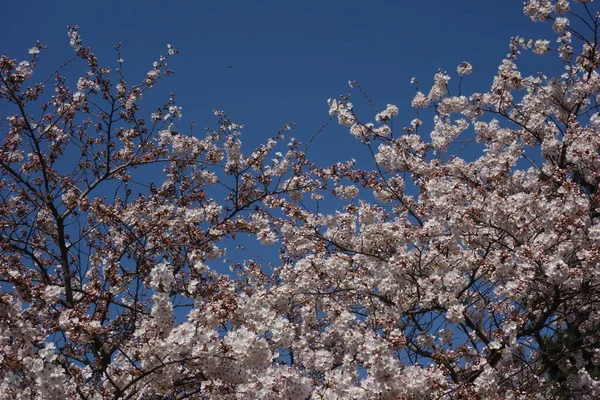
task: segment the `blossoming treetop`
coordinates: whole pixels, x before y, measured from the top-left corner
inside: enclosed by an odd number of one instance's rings
[[[284,139],[288,126],[248,155],[242,153],[240,126],[217,110],[218,128],[201,134],[174,132],[172,123],[182,113],[172,97],[146,117],[138,106],[140,98],[169,72],[166,61],[177,52],[171,45],[138,85],[128,83],[119,68],[104,68],[73,26],[69,31],[71,45],[87,69],[72,89],[60,69],[38,84],[32,76],[43,45],[33,46],[29,62],[0,58],[0,98],[7,111],[0,148],[0,392],[4,398],[74,399],[219,398],[343,399],[446,398],[600,398],[600,307],[600,232],[599,217],[600,147],[598,14],[591,1],[531,0],[523,8],[532,21],[552,22],[557,41],[515,38],[487,93],[450,95],[450,75],[440,70],[430,91],[416,93],[412,107],[433,110],[432,131],[417,117],[400,131],[396,105],[376,112],[373,123],[359,120],[348,97],[329,101],[330,111],[372,154],[372,170],[359,169],[352,160],[323,167],[308,160],[300,143]],[[279,245],[280,263],[272,267],[255,258],[232,266],[235,274],[223,275],[210,268],[210,260],[227,257],[222,241],[241,235],[253,235],[264,245]],[[517,67],[523,51],[563,60],[561,76],[523,76]],[[484,150],[469,162],[452,153],[456,143],[472,136]],[[335,213],[318,212],[323,202],[341,205]],[[468,75],[473,68],[466,62],[457,67],[457,75]]]

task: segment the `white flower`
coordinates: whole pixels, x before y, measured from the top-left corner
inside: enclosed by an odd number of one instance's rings
[[[171,114],[175,117],[176,117],[180,119],[182,118],[181,107],[172,105],[173,106],[169,106],[168,110],[170,114]]]
[[[242,143],[240,139],[234,137],[234,135],[230,135],[227,139],[224,145],[227,157],[227,160],[225,168],[226,172],[230,173],[231,172],[240,171],[246,163],[246,162],[241,152]]]
[[[444,98],[438,106],[437,111],[442,114],[447,115],[454,113],[459,113],[465,110],[469,106],[468,99],[464,96],[456,96],[454,97],[450,97]]]
[[[549,48],[549,43],[551,43],[547,40],[536,40],[534,44],[533,53],[540,55],[546,54]]]
[[[492,341],[486,346],[491,350],[497,350],[501,348],[503,346],[497,341]]]
[[[434,130],[431,132],[432,144],[435,148],[442,151],[446,151],[451,142],[462,132],[467,129],[469,125],[465,119],[458,119],[454,124],[436,115],[434,118]]]
[[[439,71],[434,77],[434,84],[431,89],[427,97],[431,100],[435,101],[440,99],[446,94],[448,89],[447,87],[448,83],[451,78],[443,71]]]
[[[460,323],[464,322],[464,314],[465,306],[461,304],[456,304],[452,306],[451,306],[446,313],[446,318],[451,322],[456,323]]]
[[[80,29],[76,26],[72,26],[74,27],[69,27],[68,35],[70,39],[70,44],[73,49],[77,51],[81,49],[82,45],[82,41],[80,36],[78,33],[78,29]]]
[[[33,74],[33,70],[29,62],[25,61],[21,61],[18,65],[15,70],[15,71],[25,79],[28,79]]]
[[[463,75],[467,75],[472,73],[472,65],[469,63],[465,61],[464,60],[457,68],[457,73],[462,76]]]
[[[166,335],[173,329],[173,306],[170,300],[168,293],[162,292],[157,292],[152,296],[153,304],[151,311],[151,315],[153,318],[154,325],[158,328],[162,335]]]
[[[151,271],[151,283],[153,288],[159,288],[165,291],[170,290],[171,286],[174,281],[173,268],[169,264],[165,263],[160,263],[153,267]]]
[[[555,19],[553,26],[553,30],[557,33],[562,34],[567,26],[569,25],[569,21],[567,18],[563,17],[559,17]]]
[[[339,123],[344,126],[352,126],[356,122],[356,118],[352,115],[352,111],[353,105],[349,102],[339,102],[334,99],[329,99],[328,102],[330,108],[328,114],[332,116],[337,115]]]
[[[33,362],[31,369],[32,372],[36,374],[39,374],[44,368],[44,363],[42,359],[40,358],[36,358]]]
[[[356,186],[352,185],[348,185],[350,186],[339,186],[334,189],[334,191],[335,195],[341,198],[346,198],[351,200],[359,194],[359,190]]]
[[[394,105],[390,104],[388,104],[386,109],[382,112],[377,114],[375,118],[378,123],[391,120],[393,116],[394,116],[398,115],[399,111],[398,107]]]
[[[556,0],[556,5],[555,3],[554,9],[555,13],[559,14],[563,14],[567,13],[570,9],[569,2],[568,0]]]
[[[497,389],[497,374],[493,368],[486,364],[484,367],[483,372],[478,376],[474,382],[475,389],[477,393],[484,394],[493,394]]]
[[[525,3],[524,10],[525,15],[528,15],[532,21],[543,21],[548,19],[550,14],[553,10],[553,6],[551,2],[547,0],[530,0]]]
[[[588,230],[589,233],[588,233],[590,240],[596,241],[600,241],[600,224],[598,223],[594,224],[596,225],[591,226]]]
[[[55,303],[60,297],[63,291],[61,287],[59,286],[54,285],[50,285],[45,288],[43,296],[44,300],[49,303]]]
[[[430,99],[421,92],[417,92],[417,93],[414,97],[410,105],[414,108],[424,108],[428,106],[430,101]]]
[[[568,273],[568,266],[563,260],[559,259],[553,259],[552,261],[548,262],[545,268],[545,273],[551,283],[555,284],[559,284],[564,282],[567,277]]]

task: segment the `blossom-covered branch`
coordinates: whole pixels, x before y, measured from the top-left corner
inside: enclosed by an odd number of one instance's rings
[[[349,95],[329,100],[329,113],[363,145],[366,161],[342,160],[326,167],[308,159],[301,142],[284,137],[291,124],[249,153],[243,146],[243,126],[216,110],[217,128],[185,135],[176,127],[183,114],[173,95],[145,116],[144,95],[172,72],[166,68],[177,51],[171,44],[140,82],[130,85],[122,74],[121,46],[116,46],[117,69],[105,68],[84,43],[76,26],[69,29],[69,40],[77,56],[37,84],[37,62],[45,47],[39,42],[30,51],[30,61],[0,58],[0,100],[11,110],[3,123],[0,150],[0,391],[5,398],[319,399],[507,399],[600,398],[600,209],[599,16],[592,1],[532,0],[525,3],[524,12],[533,22],[550,22],[555,40],[514,37],[487,92],[468,94],[461,85],[475,67],[463,61],[455,72],[438,71],[429,90],[418,88],[412,102],[413,114],[390,103],[367,121],[360,119]],[[258,246],[272,246],[279,261],[270,263],[259,256],[235,263],[224,245],[245,236],[256,237]],[[563,68],[559,76],[525,76],[518,68],[523,57],[535,57],[543,63],[557,58]],[[84,65],[85,72],[71,86],[64,69]],[[230,274],[214,270],[215,260],[228,262]],[[365,95],[357,81],[350,84]],[[467,147],[470,158],[460,158]]]

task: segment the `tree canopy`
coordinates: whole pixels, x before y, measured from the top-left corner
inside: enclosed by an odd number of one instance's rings
[[[523,9],[533,22],[551,23],[556,37],[545,39],[515,37],[487,92],[465,94],[462,86],[473,67],[465,61],[453,72],[439,71],[430,90],[418,88],[410,109],[389,105],[367,121],[359,117],[349,95],[329,100],[329,114],[366,148],[370,169],[350,158],[324,167],[307,156],[305,143],[287,136],[291,123],[250,152],[242,148],[243,127],[221,111],[215,111],[216,128],[182,132],[173,124],[182,115],[173,95],[150,112],[138,104],[141,98],[171,72],[166,63],[179,52],[171,45],[139,82],[131,84],[122,73],[120,45],[115,47],[117,62],[109,68],[86,46],[75,25],[67,32],[76,57],[38,82],[33,73],[46,48],[40,42],[30,49],[29,61],[0,57],[0,102],[2,106],[0,161],[0,397],[9,399],[511,399],[600,398],[600,88],[599,13],[593,1],[530,0]],[[259,241],[257,255],[239,263],[229,258],[232,243],[247,236]],[[537,56],[539,73],[525,76],[519,69],[519,61],[530,53]],[[75,83],[62,73],[68,65],[83,69]],[[278,256],[276,264],[260,257],[263,247]],[[553,74],[547,60],[559,58],[563,69]],[[225,274],[214,266],[223,260],[231,270]],[[356,81],[349,84],[361,95],[365,93]],[[469,145],[469,160],[459,150]]]

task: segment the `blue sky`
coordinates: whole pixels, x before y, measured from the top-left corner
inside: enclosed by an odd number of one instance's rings
[[[291,135],[305,142],[328,119],[326,99],[349,92],[348,80],[358,80],[380,108],[391,102],[401,108],[400,124],[405,125],[415,116],[409,105],[415,89],[408,81],[416,76],[427,91],[434,73],[440,68],[454,73],[457,65],[466,59],[474,65],[474,73],[465,81],[467,90],[482,91],[488,88],[499,63],[508,50],[507,44],[512,35],[538,38],[540,29],[547,36],[551,27],[531,24],[522,13],[522,1],[439,0],[421,1],[313,1],[241,1],[127,1],[58,1],[30,0],[25,3],[11,1],[4,5],[4,34],[0,36],[0,53],[19,59],[28,59],[27,50],[37,40],[48,46],[41,68],[54,68],[73,54],[66,35],[66,25],[79,25],[86,46],[91,46],[105,65],[115,65],[112,47],[121,41],[125,72],[131,84],[138,82],[159,54],[166,54],[166,43],[174,44],[182,53],[169,64],[177,73],[161,83],[155,91],[161,100],[170,92],[175,93],[184,115],[183,125],[192,118],[202,127],[214,124],[213,109],[224,109],[236,122],[245,124],[245,141],[256,144],[275,134],[284,123],[295,120],[299,125]],[[310,155],[328,162],[359,156],[350,152],[353,139],[341,128],[331,127],[317,138]],[[362,114],[370,117],[372,113],[363,103]],[[151,99],[147,99],[147,107],[155,106]]]
[[[381,110],[389,102],[401,108],[398,125],[403,126],[416,116],[409,104],[416,90],[409,79],[418,78],[424,91],[428,91],[434,74],[440,69],[448,70],[457,81],[456,68],[465,59],[473,64],[475,72],[464,81],[467,93],[487,90],[502,59],[507,53],[510,36],[520,35],[533,39],[551,35],[550,25],[533,24],[522,14],[522,0],[492,1],[471,0],[387,1],[324,1],[305,0],[301,1],[155,1],[63,1],[29,0],[25,3],[11,1],[4,5],[3,33],[0,37],[0,53],[19,59],[29,59],[27,51],[38,39],[49,48],[41,56],[40,71],[51,72],[74,54],[67,37],[66,25],[79,25],[85,45],[93,48],[102,65],[116,67],[113,46],[121,41],[125,75],[131,83],[138,83],[161,53],[166,55],[166,44],[172,44],[182,52],[168,63],[177,73],[159,83],[140,105],[148,114],[173,92],[184,114],[180,131],[193,119],[198,123],[197,134],[206,126],[216,126],[212,109],[224,109],[235,122],[245,125],[243,141],[252,147],[265,141],[288,121],[299,123],[290,135],[305,143],[329,119],[326,99],[350,92],[348,81],[357,79]],[[363,159],[370,156],[345,129],[334,123],[318,136],[309,149],[309,157],[323,165],[352,158]],[[374,113],[365,102],[358,100],[359,115],[372,118]],[[80,63],[72,72],[84,73],[86,67]],[[78,75],[72,75],[73,86]]]
[[[417,77],[424,91],[428,90],[438,69],[448,70],[457,81],[456,68],[462,61],[472,62],[475,72],[464,81],[467,93],[488,90],[501,59],[507,54],[510,37],[520,35],[528,38],[553,37],[549,24],[532,24],[522,13],[523,0],[434,0],[424,1],[376,0],[314,1],[257,0],[169,1],[146,0],[62,1],[28,0],[22,2],[8,1],[3,4],[3,33],[0,37],[0,53],[19,59],[29,59],[27,51],[38,39],[49,48],[41,56],[40,70],[50,72],[74,55],[67,37],[66,25],[79,25],[85,46],[92,47],[103,65],[116,66],[113,46],[121,41],[125,75],[131,83],[138,83],[161,53],[166,54],[166,44],[173,44],[181,53],[168,64],[177,72],[161,82],[141,104],[148,113],[172,92],[183,109],[182,131],[191,118],[198,123],[198,134],[206,126],[216,126],[212,109],[223,109],[237,122],[246,125],[242,141],[253,146],[265,141],[287,122],[294,121],[300,125],[290,134],[305,143],[329,118],[326,100],[349,92],[348,80],[357,80],[381,110],[388,102],[400,107],[399,126],[407,125],[415,115],[409,104],[416,90],[409,79]],[[309,150],[310,158],[324,164],[355,158],[369,158],[368,154],[345,129],[334,123],[318,136]],[[256,246],[255,241],[239,238],[251,253],[229,254],[233,260],[261,256],[276,263],[277,251]],[[371,117],[375,114],[364,101],[357,101],[360,115]],[[80,64],[74,71],[83,73],[86,67]]]

